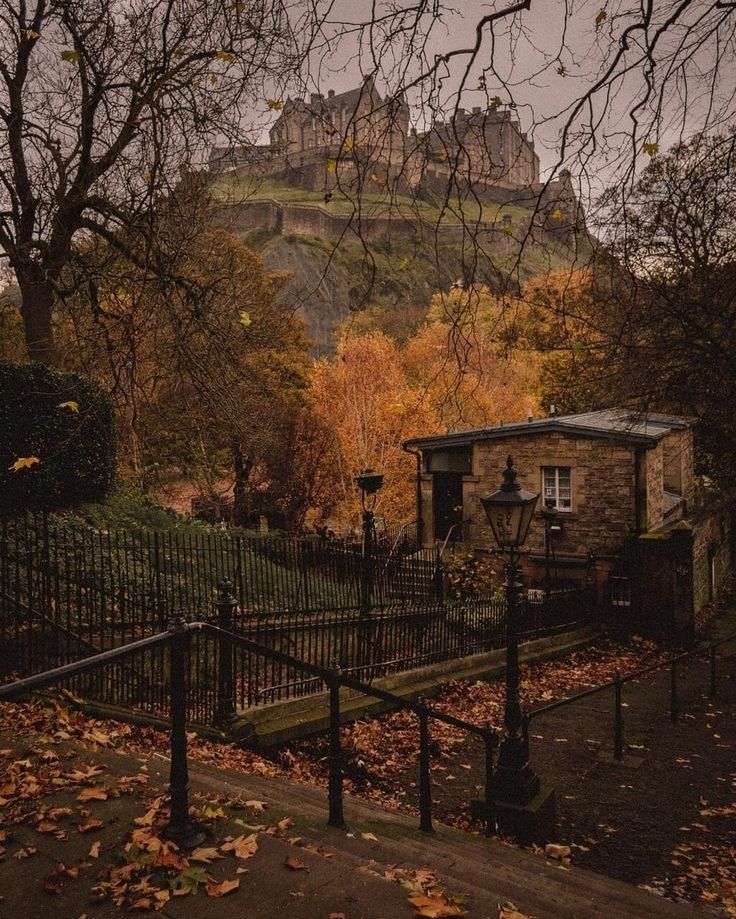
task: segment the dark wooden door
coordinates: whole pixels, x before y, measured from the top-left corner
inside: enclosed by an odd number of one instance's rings
[[[433,476],[433,494],[434,538],[440,540],[444,540],[453,526],[457,525],[451,536],[451,540],[460,539],[462,534],[460,525],[463,520],[463,505],[462,474],[449,472],[435,472]]]

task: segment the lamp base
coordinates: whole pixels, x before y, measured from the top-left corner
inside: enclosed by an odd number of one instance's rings
[[[523,845],[542,844],[554,839],[556,835],[556,802],[554,788],[541,788],[533,798],[525,803],[521,803],[499,800],[494,803],[494,814],[499,833],[513,838]],[[487,816],[485,801],[475,800],[471,802],[471,814],[474,819],[485,821]]]
[[[493,780],[494,793],[497,799],[512,802],[516,804],[523,805],[536,797],[540,789],[540,779],[528,761],[520,763],[512,763],[505,765],[500,756],[499,763],[494,771]]]
[[[160,836],[173,842],[181,849],[187,851],[197,848],[207,839],[207,833],[203,827],[192,819],[189,819],[183,824],[174,825],[170,824],[163,829]]]

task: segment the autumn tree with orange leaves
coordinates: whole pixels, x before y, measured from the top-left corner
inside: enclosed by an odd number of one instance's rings
[[[353,480],[361,470],[371,466],[385,474],[385,484],[378,497],[377,513],[392,521],[401,522],[411,519],[415,514],[413,480],[416,461],[402,449],[402,441],[436,428],[436,421],[426,401],[407,382],[400,348],[383,332],[372,332],[361,336],[347,335],[340,343],[334,360],[323,359],[315,365],[308,395],[310,410],[332,435],[334,447],[328,461],[334,465],[332,476],[332,512],[337,519],[358,523],[361,498]],[[310,475],[310,470],[302,463],[302,475]]]

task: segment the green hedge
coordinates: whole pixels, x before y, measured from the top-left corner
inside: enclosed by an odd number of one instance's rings
[[[41,364],[18,365],[0,361],[0,513],[15,513],[27,509],[54,509],[103,498],[112,486],[115,469],[115,437],[113,407],[109,395],[96,384],[75,374],[56,372]],[[24,460],[28,462],[15,470],[13,465]]]

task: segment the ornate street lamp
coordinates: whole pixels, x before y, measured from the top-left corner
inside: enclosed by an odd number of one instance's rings
[[[525,542],[539,495],[522,489],[516,478],[516,473],[509,455],[501,488],[481,500],[495,538],[500,548],[508,553],[506,592],[506,660],[505,676],[506,689],[503,738],[500,745],[498,761],[494,775],[494,791],[497,803],[496,811],[500,826],[504,804],[511,805],[511,817],[506,828],[517,835],[526,835],[526,828],[519,826],[520,808],[530,803],[539,793],[540,781],[528,761],[528,751],[522,730],[523,716],[519,695],[518,628],[518,602],[521,585],[518,563],[519,549]]]
[[[384,476],[370,468],[367,468],[356,477],[356,483],[361,492],[363,510],[366,511],[367,497],[372,496],[372,510],[375,506],[376,497],[377,493],[383,485]]]
[[[356,477],[356,484],[361,492],[362,512],[362,545],[360,591],[359,646],[359,666],[366,666],[370,661],[370,651],[372,644],[372,630],[370,621],[373,598],[375,529],[375,508],[378,492],[383,485],[384,476],[368,467]]]

